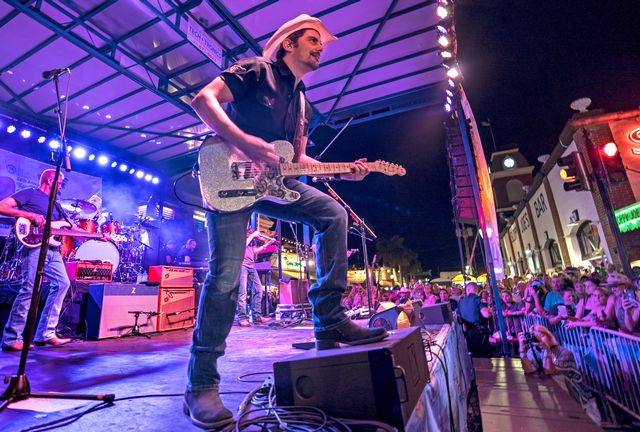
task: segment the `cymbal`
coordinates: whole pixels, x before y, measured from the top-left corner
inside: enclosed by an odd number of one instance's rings
[[[63,199],[58,201],[60,205],[65,211],[76,214],[89,215],[95,213],[97,209],[96,206],[91,203],[90,202],[78,199]]]
[[[142,220],[141,222],[140,220],[140,225],[143,227],[151,229],[158,229],[159,227],[152,224],[144,220]]]

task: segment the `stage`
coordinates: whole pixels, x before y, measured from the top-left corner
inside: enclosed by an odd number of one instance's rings
[[[176,395],[168,396],[116,401],[113,406],[85,416],[62,429],[71,431],[104,430],[132,431],[139,430],[171,431],[176,430],[198,430],[182,412],[181,402],[186,380],[186,367],[189,356],[191,330],[178,330],[170,332],[153,334],[151,340],[140,337],[94,341],[78,341],[60,348],[34,348],[29,357],[27,372],[33,392],[115,393],[117,399],[145,395]],[[275,329],[268,326],[245,328],[234,326],[228,340],[227,353],[218,363],[224,380],[221,384],[222,400],[234,412],[247,393],[256,388],[267,376],[273,374],[272,363],[301,352],[291,347],[292,342],[308,341],[312,334],[311,325]],[[466,427],[466,395],[470,386],[468,369],[464,364],[464,341],[455,329],[444,326],[431,329],[435,341],[445,349],[444,357],[439,347],[434,346],[434,351],[448,364],[456,430],[461,431]],[[82,411],[98,402],[31,399],[13,405],[0,416],[0,431],[16,431],[26,429]],[[409,420],[407,430],[449,430],[449,411],[443,369],[438,360],[433,358],[429,365],[431,378]],[[19,353],[1,352],[0,357],[0,372],[4,375],[14,374],[17,367]],[[257,382],[240,382],[241,375],[259,372],[266,374],[246,377]]]

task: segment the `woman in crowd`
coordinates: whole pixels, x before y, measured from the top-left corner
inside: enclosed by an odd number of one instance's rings
[[[584,280],[584,295],[579,300],[577,307],[576,318],[583,318],[590,314],[593,309],[599,305],[598,294],[597,292],[599,287],[600,283],[599,279],[590,277]]]
[[[436,304],[438,298],[433,294],[431,290],[431,286],[429,284],[425,284],[424,287],[424,294],[425,296],[423,305],[431,305]]]
[[[637,328],[639,319],[638,304],[637,300],[638,295],[634,286],[628,277],[618,272],[611,272],[607,279],[607,287],[612,291],[606,306],[606,317],[611,327],[617,328],[624,332],[631,333]]]
[[[609,295],[605,288],[598,287],[593,292],[590,297],[593,297],[597,303],[593,305],[589,312],[586,316],[580,317],[576,315],[576,319],[565,322],[565,327],[569,329],[580,327],[588,328],[596,326],[604,326],[606,322],[606,313],[605,311]]]
[[[424,301],[425,297],[425,293],[422,284],[418,283],[416,283],[411,293],[411,299],[414,300]]]

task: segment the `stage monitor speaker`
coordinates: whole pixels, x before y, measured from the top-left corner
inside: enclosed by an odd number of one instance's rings
[[[417,327],[394,331],[386,340],[373,344],[321,351],[311,350],[283,361],[274,363],[274,370],[277,404],[281,406],[311,406],[319,408],[334,417],[382,421],[403,430],[429,379],[429,374],[421,334]]]
[[[308,294],[309,285],[307,280],[303,280],[284,278],[280,280],[280,297],[279,304],[304,304],[309,303]]]
[[[423,306],[420,311],[420,319],[423,325],[444,324],[451,324],[453,320],[453,315],[450,302],[445,303],[440,303],[432,305],[427,306]]]
[[[123,336],[132,330],[135,322],[135,314],[128,313],[133,311],[152,312],[157,312],[158,306],[158,287],[139,284],[125,283],[99,283],[89,285],[89,295],[87,307],[87,338],[96,340],[106,338]],[[156,331],[156,316],[149,318],[145,314],[141,314],[137,320],[141,333],[150,333]]]
[[[157,318],[157,332],[193,327],[195,319],[195,288],[161,288],[158,297],[158,311],[160,314]]]
[[[190,267],[166,266],[151,266],[149,269],[148,281],[153,282],[158,282],[161,288],[193,288],[194,269]]]

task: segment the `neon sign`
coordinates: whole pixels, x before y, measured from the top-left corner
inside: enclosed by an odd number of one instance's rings
[[[629,133],[629,139],[633,142],[640,144],[640,127],[633,130]]]
[[[640,202],[631,205],[614,211],[614,213],[620,232],[625,232],[635,230],[640,228]]]

